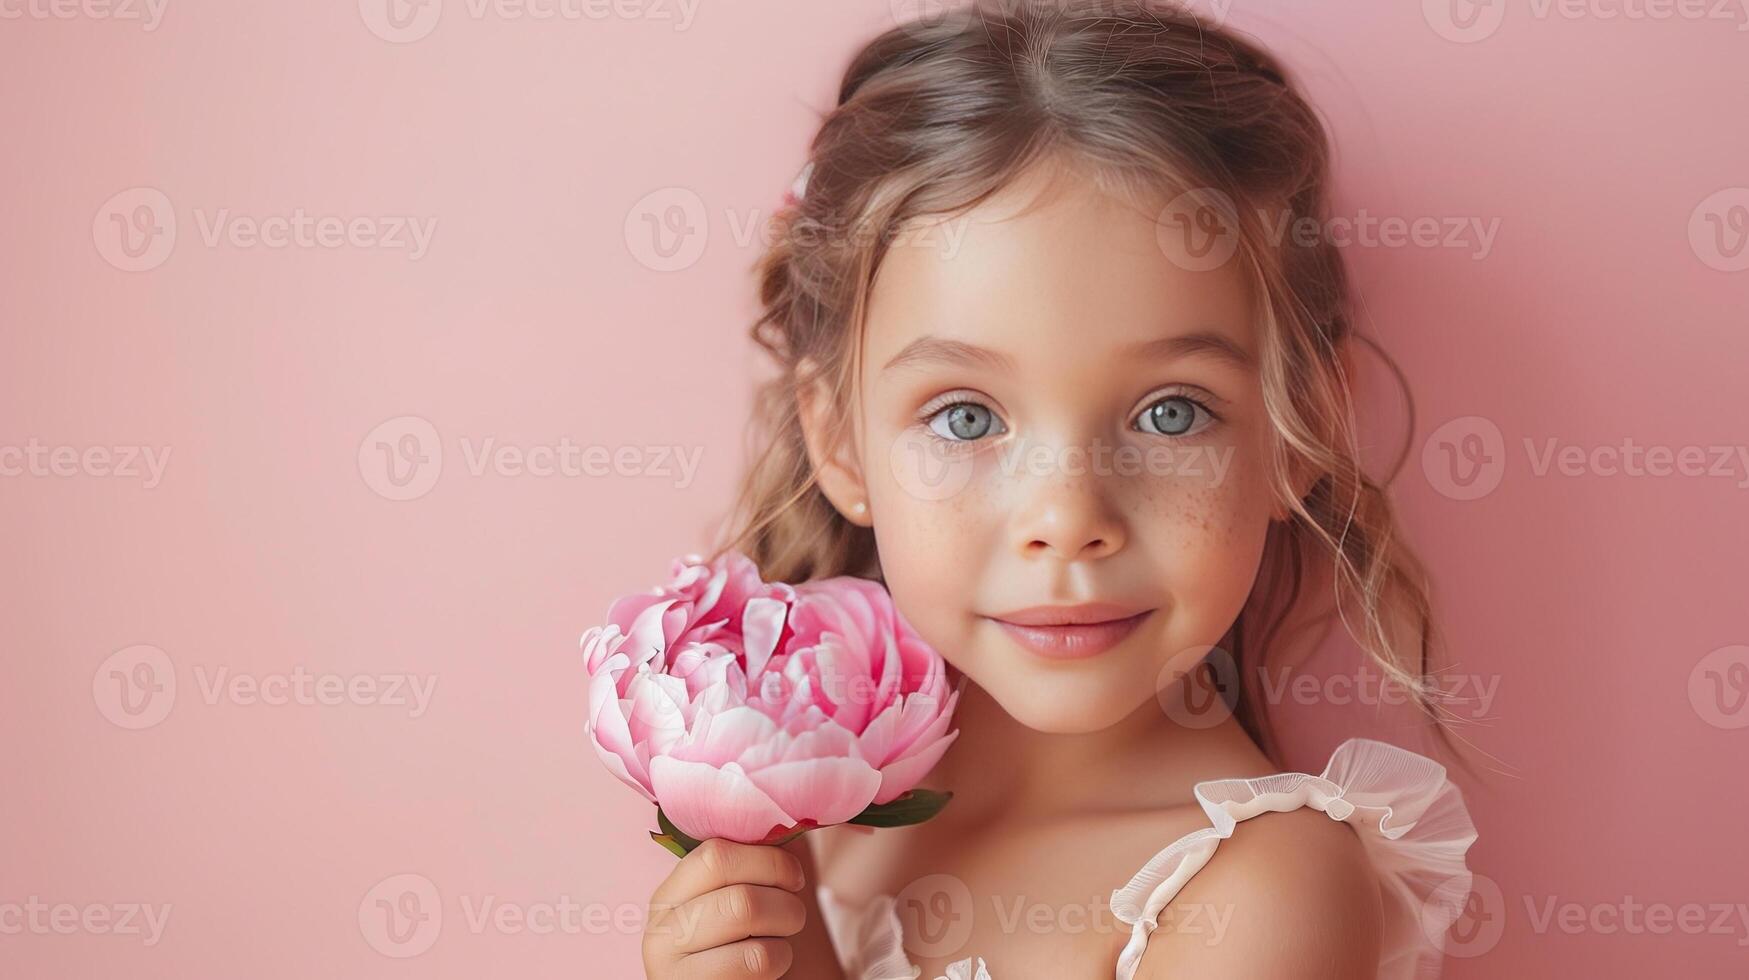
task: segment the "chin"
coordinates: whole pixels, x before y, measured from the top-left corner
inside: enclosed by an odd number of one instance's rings
[[[1125,719],[1153,695],[1152,682],[1138,684],[1098,671],[1040,671],[1006,669],[999,678],[971,678],[1015,720],[1033,730],[1051,734],[1087,734],[1103,730]],[[1137,700],[1138,689],[1146,696],[1143,700]]]

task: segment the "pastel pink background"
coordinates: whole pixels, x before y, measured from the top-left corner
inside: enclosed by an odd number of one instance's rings
[[[484,902],[638,907],[674,859],[642,839],[650,808],[610,778],[585,743],[579,636],[613,596],[657,581],[672,556],[699,546],[732,491],[750,398],[753,243],[736,238],[780,199],[853,46],[891,22],[894,5],[878,2],[704,3],[687,29],[657,18],[519,20],[450,0],[430,36],[390,44],[350,0],[289,4],[170,0],[156,29],[110,19],[29,16],[0,23],[0,174],[7,192],[0,239],[0,446],[170,446],[162,483],[98,474],[0,476],[0,745],[0,904],[171,905],[161,942],[110,934],[0,931],[0,974],[23,977],[639,977],[638,929],[536,933],[468,921]],[[1695,209],[1717,192],[1749,186],[1749,37],[1735,22],[1544,16],[1514,4],[1495,34],[1469,44],[1440,36],[1419,3],[1237,3],[1230,18],[1276,46],[1300,72],[1336,136],[1341,213],[1499,219],[1493,252],[1357,246],[1349,256],[1373,329],[1402,362],[1418,397],[1413,449],[1395,491],[1409,532],[1431,565],[1458,673],[1499,680],[1492,720],[1463,729],[1505,772],[1462,777],[1481,833],[1473,866],[1499,886],[1496,943],[1448,966],[1449,977],[1735,975],[1749,935],[1536,930],[1526,906],[1749,903],[1744,766],[1749,733],[1689,694],[1708,652],[1748,642],[1749,493],[1732,478],[1536,474],[1522,444],[1741,446],[1746,436],[1749,272],[1728,272],[1688,235]],[[414,216],[438,222],[428,250],[208,245],[199,222],[230,215]],[[678,446],[701,454],[696,477],[471,474],[465,449],[489,438],[510,445]],[[201,688],[220,669],[259,680],[294,673],[435,678],[428,711],[373,703],[267,705]],[[359,449],[380,422],[410,416],[430,422],[444,453],[436,485],[415,500],[387,500]],[[105,260],[105,202],[136,186],[163,192],[179,223],[173,252],[155,269],[128,273]],[[1439,425],[1472,415],[1499,428],[1506,458],[1498,489],[1477,500],[1453,499],[1422,452]],[[441,896],[442,931],[420,956],[386,957],[371,945],[372,889],[397,874],[423,875]],[[177,680],[168,715],[150,728],[124,729],[100,695],[106,658],[139,643],[163,649]],[[1312,767],[1346,734],[1410,738],[1363,707],[1288,706],[1292,763]],[[700,257],[681,271],[654,270],[642,213],[694,193]],[[1394,401],[1375,398],[1377,445],[1402,432]]]

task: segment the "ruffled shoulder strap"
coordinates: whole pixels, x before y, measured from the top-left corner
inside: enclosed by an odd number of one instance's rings
[[[1472,882],[1463,857],[1477,836],[1457,786],[1447,779],[1445,768],[1433,760],[1390,744],[1368,739],[1349,739],[1336,749],[1322,774],[1282,773],[1259,778],[1206,781],[1195,786],[1195,795],[1212,825],[1186,835],[1161,850],[1123,887],[1113,891],[1109,905],[1119,920],[1132,926],[1131,938],[1120,956],[1116,980],[1132,980],[1162,910],[1213,855],[1220,841],[1231,836],[1237,824],[1259,814],[1311,807],[1356,828],[1380,881],[1385,911],[1379,980],[1433,980],[1442,964],[1439,939],[1461,912]]]
[[[911,964],[903,947],[902,928],[892,896],[881,895],[859,908],[842,902],[828,886],[821,882],[816,887],[816,895],[829,937],[845,974],[851,980],[913,980],[920,975],[920,970]]]

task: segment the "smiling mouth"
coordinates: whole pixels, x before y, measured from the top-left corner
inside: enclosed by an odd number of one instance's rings
[[[1036,607],[998,616],[986,617],[1022,646],[1037,655],[1049,659],[1078,659],[1096,656],[1115,646],[1132,633],[1154,610],[1114,615],[1112,609],[1101,607]]]

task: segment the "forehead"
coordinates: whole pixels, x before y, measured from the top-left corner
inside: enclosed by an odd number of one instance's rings
[[[1159,212],[1068,174],[1049,176],[1036,169],[964,215],[921,219],[910,226],[885,256],[869,297],[865,365],[873,372],[921,337],[935,337],[996,349],[1021,366],[1066,370],[1081,366],[1110,368],[1109,358],[1140,343],[1189,334],[1214,335],[1249,355],[1255,353],[1250,290],[1237,257],[1211,270],[1189,269],[1172,260],[1160,241]]]

